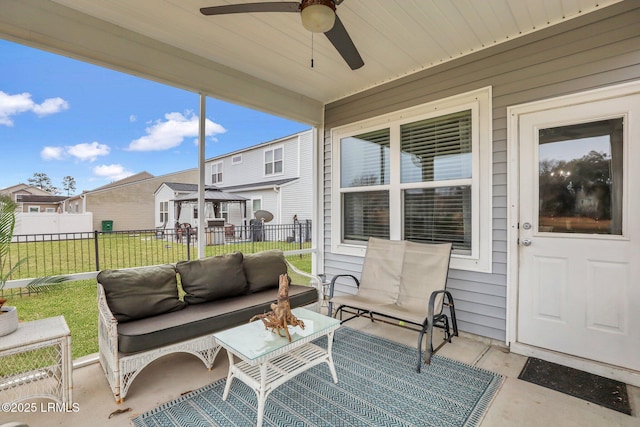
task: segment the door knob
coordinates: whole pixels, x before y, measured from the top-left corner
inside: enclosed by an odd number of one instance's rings
[[[530,239],[523,239],[522,241],[522,245],[525,246],[531,246],[532,242]]]

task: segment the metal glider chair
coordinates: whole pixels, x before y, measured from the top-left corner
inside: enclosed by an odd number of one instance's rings
[[[348,274],[334,276],[329,287],[329,312],[343,323],[356,317],[365,316],[370,319],[407,327],[420,332],[417,347],[418,355],[417,372],[421,371],[422,362],[429,364],[433,353],[447,342],[451,342],[452,336],[458,336],[458,331],[453,298],[446,287],[452,245],[448,243],[438,244],[429,244],[370,238],[368,244],[360,280]],[[355,282],[358,292],[354,295],[334,295],[336,281],[342,277]],[[433,345],[433,327],[444,329],[444,341],[434,350]],[[424,335],[427,336],[426,350],[422,353]],[[343,319],[345,313],[352,315]],[[333,313],[333,306],[338,308]]]

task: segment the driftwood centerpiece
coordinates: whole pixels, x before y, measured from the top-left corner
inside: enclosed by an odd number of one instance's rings
[[[265,329],[271,329],[272,332],[277,332],[279,336],[288,338],[289,342],[292,340],[288,328],[289,325],[294,326],[299,326],[304,330],[304,325],[303,321],[296,318],[291,312],[289,297],[289,290],[290,278],[286,273],[279,276],[279,288],[278,292],[277,303],[272,303],[271,306],[272,311],[259,315],[253,316],[250,321],[261,319],[265,326]],[[284,335],[280,332],[284,328]]]

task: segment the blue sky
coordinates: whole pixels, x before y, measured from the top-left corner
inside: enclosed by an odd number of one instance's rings
[[[51,178],[53,185],[62,189],[62,178],[69,175],[76,179],[76,193],[93,189],[135,173],[146,171],[156,176],[197,166],[197,139],[199,98],[197,94],[0,39],[0,142],[3,152],[0,179],[0,189],[26,181],[36,172],[45,173]],[[207,98],[207,134],[206,157],[209,158],[306,130],[309,126],[213,99]]]

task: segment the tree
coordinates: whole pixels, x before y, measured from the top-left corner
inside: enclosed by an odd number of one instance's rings
[[[38,172],[34,173],[33,177],[28,179],[28,183],[36,187],[55,195],[61,191],[57,187],[53,186],[51,180],[47,174]]]
[[[76,190],[76,183],[75,179],[71,176],[65,176],[63,179],[63,189],[67,192],[67,196],[68,196],[73,192]]]
[[[597,201],[595,211],[589,213],[588,216],[600,219],[611,219],[611,189],[612,183],[611,170],[611,159],[607,154],[593,150],[579,158],[573,159],[567,162],[560,160],[541,160],[539,166],[539,184],[540,214],[544,216],[570,216],[578,214],[582,215],[586,213],[585,209],[576,205],[577,192],[590,196]]]

